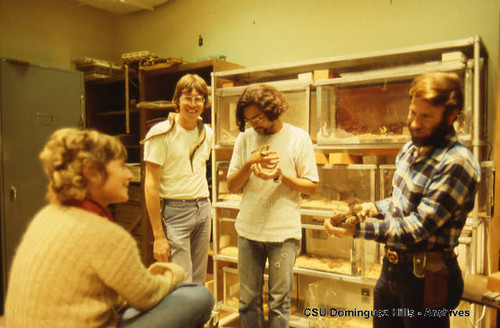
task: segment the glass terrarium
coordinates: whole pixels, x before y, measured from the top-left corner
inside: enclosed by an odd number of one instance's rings
[[[462,230],[459,239],[459,243],[455,250],[457,256],[457,260],[462,270],[463,274],[467,275],[471,273],[471,263],[474,263],[472,248],[472,239],[473,229],[477,229],[467,222]]]
[[[490,161],[481,162],[481,179],[478,188],[477,196],[478,208],[478,217],[484,217],[491,218],[493,214],[494,190],[494,162]]]
[[[240,86],[236,87],[222,88],[216,90],[217,95],[216,142],[219,145],[233,145],[239,133],[239,128],[236,122],[236,116],[237,102],[245,90],[249,86]],[[289,106],[288,110],[283,113],[280,118],[285,122],[305,130],[309,132],[310,94],[310,88],[308,83],[294,81],[285,81],[268,83],[284,93]]]
[[[216,162],[216,175],[215,179],[216,191],[216,202],[224,202],[231,203],[237,206],[242,197],[242,193],[232,193],[228,190],[227,183],[227,175],[229,166],[229,162]]]
[[[307,327],[314,328],[347,327],[367,328],[372,327],[372,317],[370,312],[373,308],[373,285],[369,284],[364,284],[357,282],[353,283],[348,281],[327,279],[317,279],[308,284],[306,292],[305,308],[303,314],[309,321]]]
[[[379,187],[380,185],[379,197],[380,199],[384,199],[390,197],[392,194],[392,182],[396,167],[394,164],[388,164],[384,165],[379,165],[379,174],[380,180]]]
[[[238,212],[238,209],[222,208],[217,208],[218,214],[218,218],[219,222],[217,226],[217,254],[225,256],[235,260],[238,258],[238,236],[235,227],[235,223]]]
[[[239,304],[240,287],[238,269],[234,268],[226,267],[223,270],[223,303],[227,310],[237,311]],[[291,300],[290,303],[290,313],[292,314],[297,311],[298,291],[298,280],[296,276],[294,276],[292,290],[290,296]],[[263,293],[263,305],[264,315],[267,320],[268,317],[269,310],[268,305],[269,296],[268,281],[268,274],[264,274]]]
[[[369,78],[364,79],[358,76],[351,81],[346,78],[332,79],[317,86],[317,143],[326,145],[345,144],[352,144],[403,143],[409,140],[410,136],[407,124],[407,117],[409,105],[411,100],[408,93],[412,82],[416,75],[402,75],[402,77],[382,78],[375,79]],[[470,68],[458,72],[463,79],[465,100],[463,111],[455,123],[455,128],[462,141],[471,141],[472,127],[472,85]]]
[[[317,144],[347,144],[389,142],[406,142],[409,138],[406,120],[410,100],[408,92],[411,81],[403,81],[405,82],[387,84],[382,82],[368,85],[346,84],[321,85],[317,87],[318,129]]]
[[[384,245],[375,241],[367,240],[363,240],[362,243],[363,254],[362,259],[363,259],[362,268],[362,274],[365,278],[376,279],[380,276],[382,265],[382,261],[384,254]]]
[[[348,165],[332,164],[318,166],[320,183],[318,193],[312,197],[303,197],[301,204],[302,212],[309,215],[303,219],[309,229],[305,229],[305,254],[300,255],[297,259],[296,265],[303,268],[325,271],[357,276],[362,274],[363,240],[351,238],[333,238],[326,233],[322,227],[318,228],[318,222],[321,223],[324,219],[332,216],[337,213],[349,212],[354,204],[376,200],[376,181],[377,165],[369,164],[354,164]]]
[[[350,237],[336,238],[329,235],[322,229],[305,229],[304,238],[305,248],[302,249],[305,251],[296,258],[295,266],[304,269],[328,272],[339,274],[355,276],[359,276],[362,270],[361,266],[362,262],[361,258],[362,254],[361,249],[362,240]]]
[[[301,203],[301,208],[306,209],[310,209],[329,210],[334,211],[338,209],[343,209],[350,204],[371,201],[375,200],[376,192],[376,177],[377,165],[371,164],[354,164],[348,165],[332,164],[318,166],[319,179],[320,181],[318,193],[312,197],[304,197]]]
[[[223,298],[223,302],[224,306],[234,311],[238,311],[239,301],[239,294],[240,289],[238,271],[234,268],[225,267],[223,270],[223,291],[224,289]]]

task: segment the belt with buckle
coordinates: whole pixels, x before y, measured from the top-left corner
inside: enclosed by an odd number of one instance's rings
[[[450,259],[456,257],[453,249],[447,249],[439,251],[403,251],[391,249],[386,247],[385,250],[385,256],[389,262],[393,264],[404,263],[412,263],[414,256],[425,256],[428,262],[432,262],[440,260],[445,260]]]

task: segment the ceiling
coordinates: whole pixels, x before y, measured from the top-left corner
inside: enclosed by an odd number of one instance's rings
[[[73,0],[82,5],[86,5],[110,12],[114,14],[123,15],[142,10],[146,10],[153,11],[155,7],[168,1],[169,0]]]

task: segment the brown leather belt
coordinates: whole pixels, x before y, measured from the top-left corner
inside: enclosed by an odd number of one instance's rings
[[[415,256],[420,257],[425,257],[427,262],[430,263],[439,261],[444,260],[448,260],[457,257],[453,249],[447,249],[440,251],[403,251],[391,249],[386,247],[385,250],[385,256],[389,262],[393,264],[404,263],[412,263]]]

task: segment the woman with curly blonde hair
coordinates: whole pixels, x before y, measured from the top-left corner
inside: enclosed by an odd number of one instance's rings
[[[16,253],[11,269],[5,308],[6,323],[10,328],[102,327],[200,327],[209,318],[214,299],[204,286],[179,284],[184,279],[184,272],[181,267],[172,263],[155,263],[148,270],[142,264],[135,240],[122,228],[114,223],[106,207],[110,204],[128,201],[128,188],[132,175],[125,165],[126,149],[116,138],[94,131],[82,131],[66,127],[53,133],[40,155],[49,183],[47,197],[50,203],[37,213],[25,233]]]

